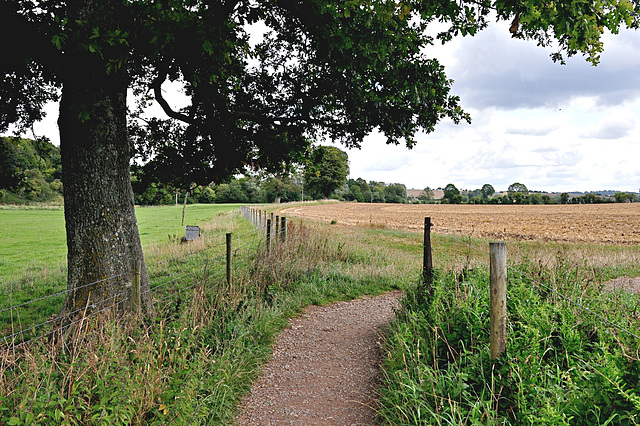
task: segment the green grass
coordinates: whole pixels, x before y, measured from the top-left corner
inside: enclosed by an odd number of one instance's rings
[[[47,297],[66,290],[66,241],[63,210],[59,207],[30,207],[26,208],[0,208],[0,227],[3,231],[0,240],[0,292],[0,311],[12,305],[29,304],[19,309],[0,312],[0,335],[12,334],[15,330],[26,329],[36,324],[42,324],[61,310],[65,296]],[[197,205],[186,205],[185,224],[201,225],[203,234],[199,241],[188,245],[179,244],[180,237],[184,235],[184,229],[181,225],[183,206],[142,207],[136,209],[140,233],[147,264],[151,265],[166,258],[182,256],[188,252],[223,243],[225,233],[237,230],[246,231],[249,227],[239,228],[225,217],[230,212],[237,211],[238,205]],[[183,262],[193,261],[193,257],[183,261],[153,269],[150,280],[187,266]],[[214,225],[217,218],[223,218],[224,224]],[[23,337],[28,338],[37,334],[37,329]],[[41,298],[46,298],[33,304],[28,302]]]
[[[66,237],[64,225],[64,213],[61,207],[55,208],[27,209],[23,208],[0,208],[0,282],[14,281],[25,274],[32,275],[51,269],[59,270],[66,261]],[[143,248],[153,244],[175,240],[184,235],[184,228],[181,224],[182,220],[182,206],[161,206],[157,207],[137,207],[136,213],[141,241]],[[185,225],[199,225],[210,220],[218,214],[237,209],[239,205],[220,205],[198,204],[186,206]]]
[[[637,313],[640,300],[635,294],[603,292],[599,284],[605,277],[636,272],[638,267],[624,264],[629,258],[620,255],[629,250],[580,245],[567,246],[550,244],[549,249],[560,249],[553,262],[545,263],[543,259],[523,257],[509,268],[507,350],[497,361],[489,360],[489,273],[486,265],[476,264],[472,271],[460,275],[455,269],[439,272],[432,294],[419,286],[408,292],[401,310],[388,335],[380,418],[385,424],[406,425],[498,424],[511,425],[578,425],[637,424],[640,413],[640,341],[632,335],[640,335]],[[513,242],[514,255],[525,255],[519,249],[541,250],[540,246],[522,246]],[[604,257],[571,259],[576,253],[598,253]],[[621,261],[618,265],[602,262],[614,255]],[[600,318],[606,318],[619,328]]]
[[[3,282],[16,278],[25,270],[35,268],[39,265],[55,265],[66,261],[66,238],[64,226],[64,214],[62,209],[44,209],[40,210],[28,209],[1,209],[0,214],[0,276]]]
[[[376,294],[392,289],[408,287],[417,274],[413,255],[382,245],[372,247],[362,241],[369,237],[353,229],[310,225],[291,220],[287,243],[275,245],[269,253],[265,252],[260,233],[248,233],[251,226],[237,213],[227,213],[208,222],[206,228],[213,234],[228,229],[246,236],[235,241],[233,282],[229,287],[224,280],[224,263],[208,262],[212,256],[198,257],[201,267],[176,283],[171,292],[163,293],[152,315],[125,323],[103,323],[99,332],[87,334],[78,332],[67,345],[58,346],[42,341],[21,353],[0,355],[0,422],[22,424],[32,421],[47,424],[232,424],[236,411],[236,406],[250,387],[270,353],[274,337],[287,323],[286,318],[297,315],[308,304],[346,300],[365,294]],[[172,243],[155,245],[158,257],[174,256]],[[90,330],[98,325],[90,318],[83,326]]]

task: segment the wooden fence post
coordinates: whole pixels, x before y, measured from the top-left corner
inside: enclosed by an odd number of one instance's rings
[[[430,217],[425,217],[424,226],[423,259],[423,283],[429,286],[433,283],[433,267],[432,252],[431,241],[430,236],[432,223]]]
[[[141,259],[135,259],[132,261],[131,280],[131,291],[130,308],[132,313],[136,314],[140,314],[141,302],[140,286],[141,282]]]
[[[232,257],[232,233],[226,233],[226,269],[227,285],[229,286],[231,285]]]
[[[280,225],[280,219],[278,215],[276,215],[275,217],[274,232],[275,230],[274,235],[276,238],[277,239],[279,235]]]
[[[287,227],[286,216],[285,218],[284,216],[280,218],[281,222],[280,237],[282,242],[285,242],[287,237]]]
[[[490,359],[497,359],[506,349],[506,333],[507,311],[506,301],[507,279],[506,246],[506,242],[491,242],[490,245]]]
[[[274,224],[275,216],[273,212],[272,211],[269,215],[271,222],[271,230],[273,233],[275,226],[275,222]]]
[[[266,249],[268,253],[270,251],[271,241],[271,219],[266,218]]]

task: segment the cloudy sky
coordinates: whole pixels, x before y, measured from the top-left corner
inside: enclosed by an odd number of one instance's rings
[[[614,36],[605,36],[605,49],[599,67],[593,67],[581,57],[570,58],[564,66],[550,60],[551,50],[538,47],[534,43],[510,38],[508,23],[496,23],[475,37],[457,40],[443,47],[434,48],[434,54],[445,66],[448,76],[455,80],[453,91],[460,96],[463,108],[472,115],[472,124],[441,123],[432,134],[419,134],[417,146],[411,150],[401,146],[386,146],[381,135],[372,135],[364,142],[362,150],[349,150],[351,177],[403,183],[409,188],[440,187],[452,182],[460,189],[476,189],[489,182],[498,190],[505,190],[511,183],[520,182],[533,190],[564,191],[615,190],[640,192],[640,32],[626,31]]]
[[[446,45],[430,47],[429,53],[441,60],[449,77],[455,80],[453,91],[460,96],[463,108],[473,116],[472,124],[441,123],[431,135],[419,134],[417,146],[412,151],[403,146],[387,146],[380,135],[371,135],[365,141],[361,150],[349,150],[351,177],[405,184],[408,188],[441,187],[453,182],[459,189],[476,189],[489,182],[498,190],[505,190],[511,183],[520,182],[532,190],[561,191],[618,190],[640,192],[640,31],[626,31],[614,36],[605,36],[605,48],[599,67],[593,67],[581,57],[570,58],[564,66],[550,60],[551,50],[537,47],[535,43],[512,39],[506,22],[494,24],[476,36],[455,40]],[[57,105],[50,105],[48,119],[36,127],[36,133],[48,135],[57,144]]]

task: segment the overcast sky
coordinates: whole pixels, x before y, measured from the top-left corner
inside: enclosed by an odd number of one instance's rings
[[[510,38],[508,23],[494,24],[475,37],[458,40],[434,50],[434,56],[439,58],[450,78],[454,79],[453,92],[461,97],[461,106],[472,115],[473,123],[456,125],[444,122],[437,126],[434,133],[418,135],[418,145],[411,150],[401,146],[386,146],[381,135],[372,135],[364,142],[362,150],[349,150],[351,177],[405,184],[408,188],[441,187],[453,182],[459,189],[476,189],[489,182],[498,190],[506,190],[511,183],[520,182],[532,190],[562,191],[617,190],[638,192],[640,188],[640,31],[626,31],[618,35],[605,37],[605,49],[599,66],[593,67],[581,57],[570,58],[564,66],[550,60],[551,50],[538,47],[534,43]]]
[[[459,189],[476,189],[489,182],[500,192],[516,181],[522,183],[532,190],[561,191],[613,190],[640,191],[640,31],[625,31],[619,35],[605,36],[605,48],[599,67],[593,67],[581,57],[570,58],[564,66],[550,60],[551,50],[537,47],[534,43],[510,38],[507,22],[494,24],[476,36],[455,40],[444,46],[434,46],[428,51],[441,60],[449,77],[455,80],[452,91],[461,97],[461,106],[472,115],[473,123],[456,125],[442,121],[430,135],[418,134],[418,145],[412,151],[403,146],[387,146],[380,135],[371,135],[365,141],[361,150],[349,150],[351,177],[405,184],[408,188],[441,187],[453,182]],[[36,133],[48,135],[57,145],[57,105],[50,105],[48,119],[36,127]]]

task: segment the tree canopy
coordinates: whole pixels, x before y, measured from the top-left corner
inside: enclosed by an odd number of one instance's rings
[[[60,198],[62,192],[60,151],[58,147],[45,140],[35,140],[10,137],[0,137],[0,202],[27,200],[45,201]],[[13,193],[13,198],[9,193]]]
[[[316,198],[322,197],[327,198],[339,187],[345,183],[349,170],[349,165],[347,153],[333,146],[318,146],[311,152],[310,159],[305,168],[304,177],[304,188]]]
[[[460,204],[462,201],[462,196],[459,190],[454,184],[450,183],[445,186],[444,190],[444,194],[442,200],[443,202],[453,204]]]
[[[390,143],[414,144],[415,131],[431,132],[438,121],[446,116],[458,122],[469,118],[459,107],[457,97],[450,94],[451,84],[437,60],[426,56],[422,47],[459,35],[472,35],[486,26],[493,16],[511,22],[512,36],[534,40],[543,46],[558,45],[554,60],[580,53],[596,64],[602,48],[600,37],[605,27],[616,33],[620,26],[638,27],[638,16],[629,0],[543,2],[494,0],[452,2],[394,1],[235,1],[160,0],[156,1],[23,0],[1,3],[2,39],[13,41],[6,44],[2,63],[3,79],[0,88],[0,132],[13,123],[26,127],[42,116],[43,103],[56,97],[82,59],[98,63],[106,74],[126,73],[126,82],[144,107],[154,98],[172,120],[129,120],[138,151],[156,172],[170,172],[180,179],[219,180],[248,166],[278,168],[305,151],[310,137],[325,137],[358,147],[366,134],[378,127]],[[181,82],[191,103],[181,109],[169,104],[163,94],[163,82]],[[251,43],[248,27],[259,22],[269,29],[259,43]],[[446,22],[449,26],[433,37],[425,30],[435,21]],[[13,28],[21,28],[20,38],[12,36]]]

